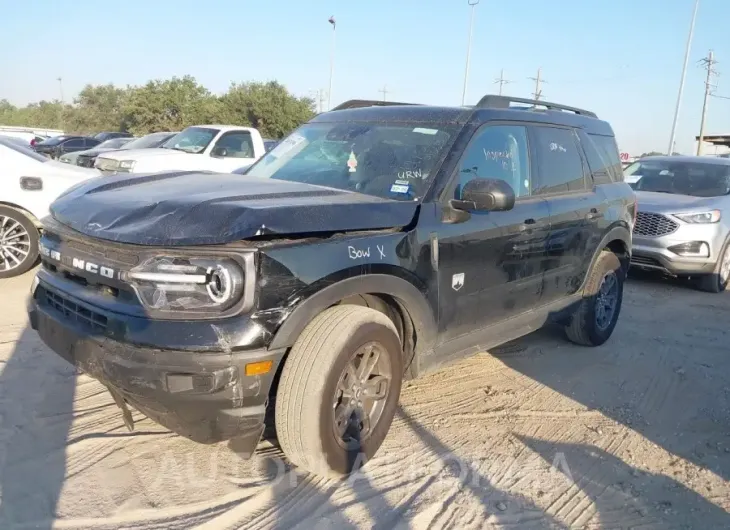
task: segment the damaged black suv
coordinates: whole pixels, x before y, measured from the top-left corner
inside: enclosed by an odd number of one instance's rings
[[[585,346],[602,345],[613,332],[620,311],[636,206],[632,189],[624,182],[612,128],[588,111],[540,101],[486,95],[475,107],[452,108],[353,101],[318,116],[291,134],[242,175],[178,172],[94,179],[71,189],[53,204],[41,240],[42,265],[34,282],[30,306],[30,322],[51,349],[108,387],[132,429],[130,406],[177,433],[204,444],[233,438],[238,451],[251,454],[269,424],[291,462],[325,477],[346,475],[376,453],[393,421],[403,379],[414,378],[454,360],[518,338],[552,321],[565,327],[568,339]]]

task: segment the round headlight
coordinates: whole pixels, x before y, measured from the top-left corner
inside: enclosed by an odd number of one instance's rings
[[[219,265],[214,268],[209,268],[207,272],[207,278],[206,287],[208,294],[213,301],[218,304],[223,304],[229,301],[234,290],[233,281],[229,270]]]

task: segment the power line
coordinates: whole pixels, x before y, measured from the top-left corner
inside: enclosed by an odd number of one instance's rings
[[[533,94],[535,100],[539,100],[542,96],[541,83],[549,83],[545,80],[541,78],[541,67],[538,69],[536,77],[531,77],[527,79],[535,81],[535,90]]]
[[[508,80],[504,78],[504,70],[503,68],[500,72],[500,77],[496,79],[495,79],[494,83],[499,85],[499,95],[501,96],[503,93],[503,86],[512,82],[512,81]]]
[[[717,71],[714,70],[714,65],[718,63],[714,58],[714,54],[712,50],[710,50],[707,57],[699,61],[702,66],[707,72],[706,76],[704,98],[702,110],[700,129],[697,148],[697,155],[700,156],[702,154],[704,134],[709,98],[711,92],[716,86],[711,83],[712,79],[718,75]]]

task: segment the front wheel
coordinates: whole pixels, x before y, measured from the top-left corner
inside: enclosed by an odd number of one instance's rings
[[[28,217],[18,210],[11,208],[0,206],[0,279],[18,276],[28,271],[34,266],[38,256],[39,233],[33,222]]]
[[[371,308],[352,305],[340,305],[325,310],[306,327],[290,351],[283,369],[276,397],[275,421],[278,440],[283,451],[292,463],[308,472],[327,477],[342,477],[362,466],[376,453],[386,436],[398,405],[403,373],[402,346],[394,324],[387,316]]]
[[[697,288],[703,291],[713,293],[721,293],[725,291],[730,280],[730,241],[725,246],[722,254],[716,265],[714,273],[702,276],[697,281]]]
[[[568,339],[576,344],[588,346],[598,346],[606,342],[611,335],[616,325],[621,310],[625,273],[617,256],[609,251],[602,251],[589,274],[586,284],[583,298],[572,316],[570,322],[565,329]]]

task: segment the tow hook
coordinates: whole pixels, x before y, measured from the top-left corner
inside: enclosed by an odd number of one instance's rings
[[[109,391],[118,407],[121,409],[124,423],[127,428],[130,432],[134,432],[134,421],[131,413],[125,401],[119,393],[115,391],[110,388],[108,388]]]

